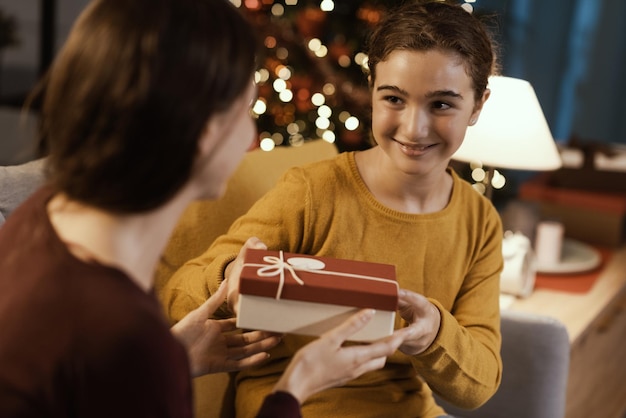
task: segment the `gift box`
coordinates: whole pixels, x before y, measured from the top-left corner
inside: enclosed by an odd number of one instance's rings
[[[313,256],[277,251],[249,249],[246,254],[240,280],[237,322],[238,328],[318,336],[339,324],[362,307],[376,309],[375,315],[365,327],[351,337],[351,341],[370,341],[389,335],[393,332],[398,296],[398,287],[395,277],[395,266],[384,264]]]

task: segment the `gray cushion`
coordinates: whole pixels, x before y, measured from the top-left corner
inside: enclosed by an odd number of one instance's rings
[[[29,196],[43,183],[45,178],[44,171],[44,159],[39,159],[24,164],[11,166],[0,166],[0,226],[11,213],[18,206]]]
[[[555,319],[543,316],[504,310],[501,321],[503,374],[500,388],[490,400],[478,409],[470,411],[457,408],[438,398],[437,399],[447,412],[460,418],[562,418],[565,413],[565,402],[569,364],[570,347],[568,334],[564,325]]]

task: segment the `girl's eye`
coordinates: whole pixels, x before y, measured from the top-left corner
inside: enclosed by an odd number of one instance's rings
[[[450,109],[452,106],[449,104],[444,102],[438,101],[433,103],[433,107],[434,109],[443,110]]]
[[[398,104],[402,102],[402,101],[399,97],[395,96],[385,96],[383,99],[388,102],[392,104]]]

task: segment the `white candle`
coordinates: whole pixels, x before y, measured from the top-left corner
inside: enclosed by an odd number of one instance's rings
[[[562,223],[554,221],[542,221],[537,226],[535,245],[535,251],[539,265],[555,265],[560,262],[563,242],[564,230],[564,226]]]

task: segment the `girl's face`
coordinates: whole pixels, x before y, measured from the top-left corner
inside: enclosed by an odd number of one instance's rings
[[[425,174],[445,170],[451,157],[461,144],[468,126],[476,122],[484,101],[488,95],[488,90],[479,102],[475,101],[472,80],[466,73],[461,59],[456,54],[436,50],[422,51],[396,50],[390,54],[386,60],[378,63],[372,93],[372,129],[375,141],[398,169],[407,174]]]
[[[226,189],[228,180],[239,165],[248,149],[250,149],[257,134],[256,126],[250,112],[250,108],[257,94],[256,85],[251,81],[249,86],[243,94],[225,111],[212,117],[208,122],[203,135],[199,142],[199,157],[196,162],[197,168],[200,172],[200,185],[202,192],[200,198],[216,199],[222,196]]]

